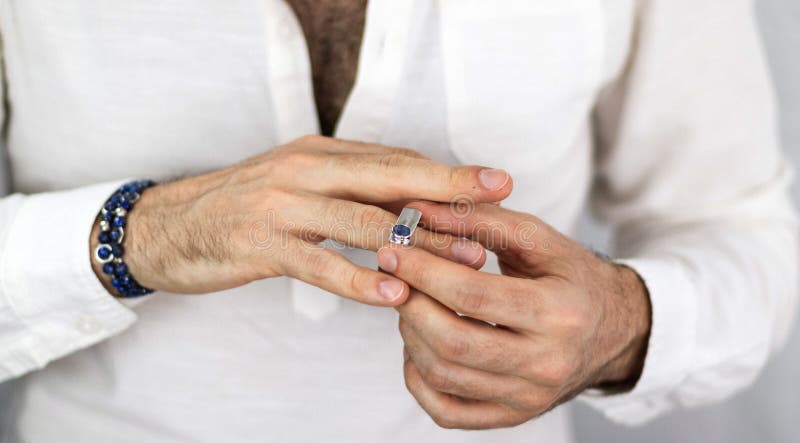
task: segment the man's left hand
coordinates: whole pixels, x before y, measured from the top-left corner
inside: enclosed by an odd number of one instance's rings
[[[416,202],[427,228],[471,238],[497,254],[503,275],[487,274],[423,250],[391,244],[378,251],[379,266],[413,286],[409,300],[399,307],[401,332],[405,345],[404,375],[408,389],[436,423],[445,428],[480,429],[513,426],[528,421],[591,387],[627,390],[634,385],[642,369],[650,327],[650,303],[645,286],[632,269],[603,260],[535,217],[486,204],[469,207],[466,215],[446,205]],[[485,259],[485,251],[473,249],[454,254],[463,257],[474,254],[476,261]],[[470,241],[457,244],[469,248]]]

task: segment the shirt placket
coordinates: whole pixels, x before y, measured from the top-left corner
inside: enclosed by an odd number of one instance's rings
[[[409,30],[413,12],[414,1],[371,0],[368,5],[356,79],[354,86],[343,109],[335,133],[336,138],[373,142],[380,142],[394,103],[405,61]],[[324,290],[297,280],[293,280],[290,285],[293,310],[312,320],[319,321],[338,311],[342,300]],[[364,259],[362,251],[348,251],[336,246],[336,251],[363,263]],[[322,242],[323,247],[334,247],[330,241]],[[306,51],[302,57],[308,59]],[[374,256],[368,260],[374,263]]]

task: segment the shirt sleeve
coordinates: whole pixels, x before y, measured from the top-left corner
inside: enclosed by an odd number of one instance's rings
[[[135,314],[107,292],[92,271],[89,250],[89,235],[97,213],[105,200],[123,181],[95,185],[67,191],[27,195],[14,194],[0,199],[0,382],[44,366],[50,361],[98,342],[124,329],[135,321]],[[0,75],[0,104],[6,104],[3,79]],[[4,106],[0,106],[0,129],[5,126],[6,116]],[[0,136],[0,149],[5,140]],[[0,46],[0,62],[2,62],[2,46]]]
[[[639,273],[648,289],[652,306],[652,326],[644,369],[633,391],[618,395],[580,397],[616,422],[635,425],[673,408],[694,406],[724,398],[752,383],[770,355],[787,337],[797,302],[798,222],[789,194],[792,173],[779,148],[774,98],[756,27],[751,0],[692,1],[688,0],[644,0],[639,3],[632,53],[622,75],[600,95],[596,115],[599,173],[592,200],[597,214],[617,227],[616,256]]]

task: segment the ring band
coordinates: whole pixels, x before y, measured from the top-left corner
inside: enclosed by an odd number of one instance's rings
[[[410,244],[411,238],[420,220],[422,213],[418,210],[408,207],[403,209],[392,229],[389,239],[389,241],[396,244],[405,245]]]

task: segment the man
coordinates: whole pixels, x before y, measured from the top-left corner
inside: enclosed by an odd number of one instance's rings
[[[410,441],[569,441],[568,421],[561,404],[577,395],[621,423],[638,423],[667,410],[719,399],[747,385],[786,335],[796,297],[797,221],[786,194],[790,173],[776,145],[773,101],[748,2],[628,1],[345,1],[133,2],[6,0],[0,3],[4,61],[6,142],[14,191],[0,205],[1,367],[4,380],[26,374],[12,407],[15,437],[25,441]],[[124,216],[125,267],[142,286],[160,293],[136,299],[123,298],[93,253],[103,246],[98,210],[127,177],[156,179]],[[618,227],[617,260],[595,256],[569,237],[588,194],[598,214]],[[424,224],[412,248],[385,244],[395,213],[406,204],[422,211]],[[448,429],[492,429],[475,433]]]

